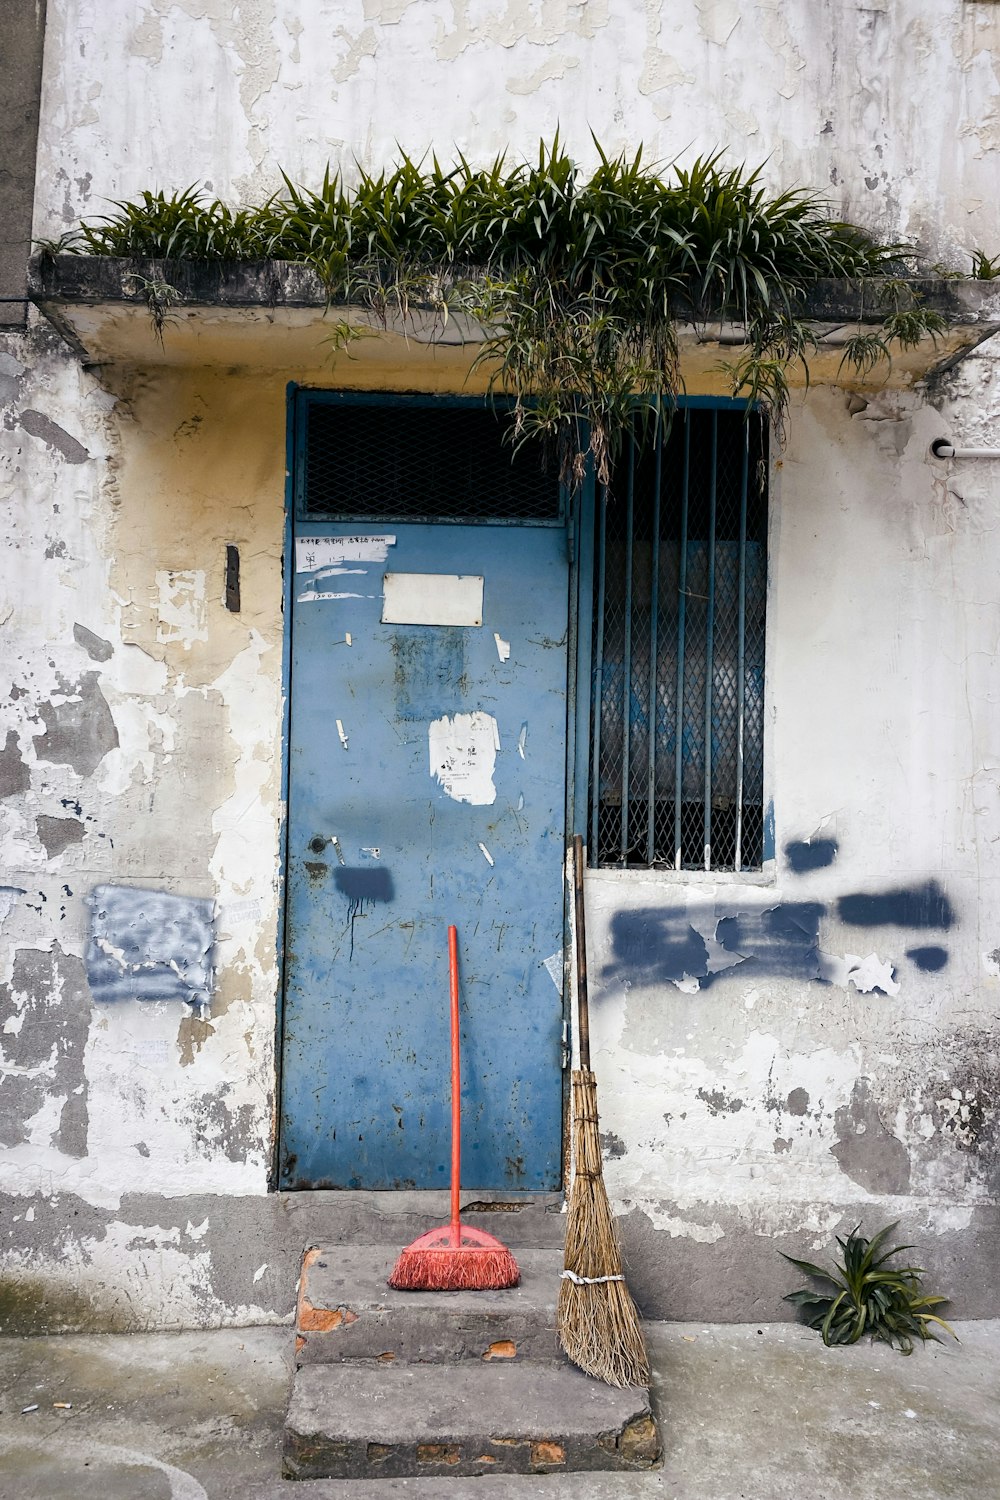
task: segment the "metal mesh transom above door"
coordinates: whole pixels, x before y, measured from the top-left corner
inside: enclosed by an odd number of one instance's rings
[[[416,396],[362,397],[345,393],[300,392],[300,465],[297,477],[298,513],[302,518],[460,521],[482,523],[554,524],[562,518],[561,490],[556,474],[546,471],[539,443],[531,440],[516,448],[510,441],[514,417],[509,408],[478,401]]]

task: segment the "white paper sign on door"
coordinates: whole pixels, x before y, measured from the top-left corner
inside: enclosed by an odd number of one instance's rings
[[[499,734],[496,718],[481,710],[466,714],[446,715],[429,724],[429,770],[452,800],[477,805],[492,805],[496,799],[496,787],[493,779],[497,752],[499,748]]]
[[[344,535],[338,536],[297,536],[295,540],[295,556],[296,572],[312,572],[347,561],[362,561],[377,562],[386,560],[389,547],[395,545],[396,539],[394,535]]]
[[[383,623],[478,627],[482,625],[483,611],[484,579],[482,575],[456,575],[387,573],[384,577]]]

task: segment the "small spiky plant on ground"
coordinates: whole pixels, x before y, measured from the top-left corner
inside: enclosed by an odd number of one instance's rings
[[[923,1268],[909,1266],[889,1267],[886,1263],[913,1245],[900,1245],[884,1251],[885,1242],[898,1225],[897,1220],[867,1239],[857,1226],[846,1238],[836,1237],[843,1257],[832,1272],[812,1263],[785,1255],[785,1259],[809,1276],[827,1284],[828,1290],[803,1289],[787,1294],[784,1299],[798,1307],[807,1326],[820,1331],[826,1346],[854,1344],[866,1333],[874,1340],[897,1346],[903,1354],[911,1354],[915,1340],[941,1342],[931,1325],[939,1326],[957,1339],[953,1329],[933,1310],[947,1304],[948,1298],[924,1293],[921,1280]]]

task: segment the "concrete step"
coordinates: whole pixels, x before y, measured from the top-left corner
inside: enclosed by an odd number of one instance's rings
[[[448,1221],[451,1200],[448,1190],[282,1192],[276,1196],[277,1209],[297,1244],[397,1244],[401,1248],[427,1229]],[[469,1190],[462,1192],[462,1220],[468,1224],[491,1233],[512,1247],[562,1247],[565,1229],[562,1193],[479,1193]]]
[[[591,1379],[566,1363],[423,1365],[355,1361],[336,1364],[314,1364],[296,1371],[284,1436],[284,1473],[287,1478],[384,1479],[409,1476],[436,1477],[651,1469],[661,1460],[659,1438],[646,1389],[618,1390]]]
[[[332,1245],[308,1250],[303,1259],[296,1316],[296,1365],[359,1359],[411,1362],[553,1360],[561,1358],[554,1334],[562,1251],[554,1249],[517,1249],[516,1256],[522,1277],[519,1287],[498,1291],[432,1292],[394,1291],[386,1283],[401,1246]]]

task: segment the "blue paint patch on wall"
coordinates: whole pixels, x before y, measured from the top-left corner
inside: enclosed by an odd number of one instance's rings
[[[213,984],[214,924],[215,901],[126,886],[100,885],[90,893],[91,933],[85,956],[88,981],[95,1001],[146,1000],[180,1000],[205,1008],[209,1003]]]
[[[838,853],[838,842],[834,839],[815,839],[817,840],[794,841],[786,844],[784,852],[789,868],[793,873],[800,874],[816,869],[832,865]]]
[[[723,948],[741,957],[743,962],[736,966],[741,977],[750,970],[775,976],[812,980],[821,980],[819,923],[827,908],[819,903],[784,903],[762,912],[739,914],[724,918],[717,923],[716,939]],[[709,976],[701,983],[703,988],[735,971],[730,968]]]
[[[765,811],[763,831],[762,850],[762,858],[764,862],[775,859],[776,841],[774,804],[773,800],[769,800]]]
[[[949,960],[949,953],[945,948],[938,946],[924,946],[906,950],[906,956],[912,960],[920,970],[927,972],[934,972],[939,971],[945,967]]]
[[[846,924],[865,927],[891,925],[910,928],[951,927],[955,921],[953,907],[937,881],[931,880],[920,886],[900,888],[873,894],[852,894],[840,898],[837,907],[839,918]]]
[[[658,908],[619,911],[612,919],[610,926],[615,963],[605,967],[603,977],[611,977],[619,973],[619,966],[623,966],[628,977],[639,984],[666,980],[681,980],[686,976],[704,978],[708,973],[708,950],[704,937],[689,924],[684,911]]]

